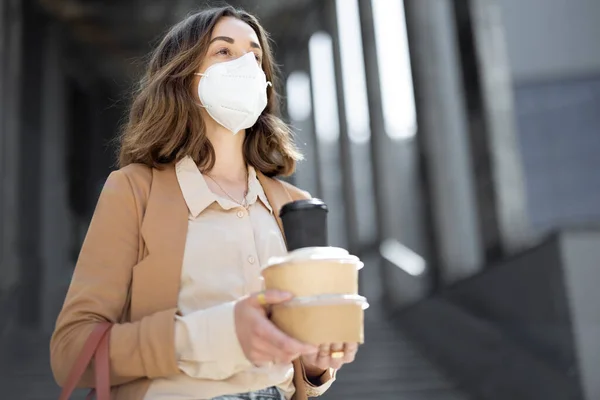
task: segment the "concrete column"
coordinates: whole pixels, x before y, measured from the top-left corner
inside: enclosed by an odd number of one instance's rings
[[[371,170],[371,179],[373,188],[375,208],[374,213],[377,223],[376,244],[380,245],[383,240],[391,239],[399,241],[428,260],[430,251],[427,222],[425,212],[419,155],[419,150],[415,138],[392,139],[387,131],[384,110],[376,38],[373,5],[372,1],[358,1],[364,65],[370,124],[370,139],[369,143]],[[408,111],[400,108],[396,112],[401,113]]]
[[[72,258],[76,259],[88,228],[95,204],[92,200],[94,188],[91,172],[92,161],[92,147],[93,139],[91,106],[88,94],[89,89],[84,83],[74,79],[73,76],[69,76],[67,83],[67,114],[68,122],[66,151],[67,169],[69,175],[68,184],[69,208],[73,216],[74,230],[76,238],[71,249]]]
[[[288,99],[286,84],[289,74],[289,73],[285,67],[280,68],[280,72],[279,79],[280,77],[279,87],[277,88],[278,92],[283,99]],[[287,107],[287,102],[283,101],[280,104],[280,111],[279,109],[280,118],[285,122],[289,122],[290,119]],[[297,185],[296,174],[292,175],[283,179],[293,185]],[[274,39],[275,41],[278,39]]]
[[[324,5],[326,14],[325,19],[328,32],[332,38],[334,67],[335,71],[335,80],[338,110],[339,132],[339,146],[341,177],[342,181],[344,216],[348,250],[352,252],[357,252],[359,244],[358,235],[357,209],[356,198],[354,183],[354,169],[352,163],[352,144],[349,137],[345,105],[345,99],[341,61],[340,44],[340,40],[337,21],[337,16],[335,0],[326,0]]]
[[[72,216],[68,207],[68,175],[66,169],[66,107],[64,66],[62,64],[62,39],[59,28],[56,24],[49,24],[46,28],[46,41],[44,59],[42,110],[43,115],[42,166],[40,171],[42,183],[41,204],[42,221],[41,240],[41,251],[44,271],[42,301],[42,329],[51,333],[58,312],[64,299],[64,295],[70,281],[73,265],[69,255],[73,231]]]
[[[292,61],[291,67],[288,61],[290,58],[287,44],[284,37],[278,36],[271,36],[272,40],[278,45],[278,49],[275,55],[276,60],[280,63],[278,78],[275,87],[279,95],[280,100],[279,105],[279,110],[280,118],[287,123],[292,123],[289,112],[288,107],[289,96],[287,90],[287,82],[290,75],[293,71],[289,69],[294,66]],[[297,186],[298,169],[292,176],[285,177],[285,181]],[[297,131],[297,127],[293,128],[295,135],[294,139],[298,139],[300,132]],[[298,140],[294,141],[298,146]]]
[[[3,145],[5,131],[4,124],[4,109],[6,105],[5,82],[5,72],[6,62],[4,62],[8,57],[6,46],[7,36],[7,2],[0,2],[0,60],[4,60],[0,64],[0,155],[2,155],[4,146]],[[1,194],[0,196],[0,226],[2,226],[2,205],[3,203]],[[0,162],[0,179],[3,175],[3,166]],[[2,254],[2,240],[0,240],[0,254]]]
[[[7,96],[5,84],[5,78],[6,62],[3,62],[8,59],[7,45],[8,33],[7,2],[0,2],[0,60],[3,60],[0,64],[0,160],[4,160],[5,147],[4,143],[8,134],[5,121],[6,115],[4,110],[7,105],[6,100]],[[5,211],[4,207],[6,194],[5,181],[6,167],[2,161],[0,161],[0,187],[2,187],[2,192],[0,192],[0,319],[8,321],[8,317],[7,313],[8,309],[7,305],[9,302],[8,295],[9,291],[8,274],[6,262],[7,243],[5,243],[5,232],[3,227],[5,226]],[[2,342],[2,338],[6,331],[6,325],[0,331],[0,343]],[[2,349],[0,346],[0,358],[2,355]]]
[[[456,30],[453,14],[452,4],[444,0],[405,1],[408,36],[411,52],[419,128],[418,137],[424,158],[436,245],[439,284],[448,284],[475,274],[483,263],[478,229],[477,210],[469,152],[468,129],[461,77]]]
[[[5,101],[2,106],[2,130],[0,137],[2,142],[0,158],[0,165],[2,197],[2,223],[0,227],[2,248],[0,254],[0,297],[0,317],[4,322],[0,328],[0,332],[12,326],[13,319],[16,315],[15,304],[19,274],[18,241],[18,227],[20,222],[18,215],[18,190],[20,175],[19,163],[20,145],[20,122],[21,90],[20,85],[22,78],[22,42],[23,28],[21,0],[10,0],[2,3],[4,10],[4,23],[1,28],[4,36],[4,55],[0,62],[4,64],[2,80],[2,96]]]
[[[6,103],[5,72],[7,63],[3,61],[8,59],[7,46],[7,36],[8,31],[7,26],[8,21],[7,18],[7,2],[0,2],[0,60],[3,60],[0,64],[0,159],[3,159],[4,151],[4,145],[5,137],[7,134],[5,126],[5,114],[4,110],[7,105]],[[3,213],[4,209],[4,192],[0,196],[0,227],[4,225]],[[4,249],[4,245],[2,232],[0,229],[0,266],[2,265],[2,256]],[[0,186],[4,183],[5,166],[0,161]],[[2,280],[2,270],[0,267],[0,281]],[[2,290],[0,287],[0,296],[2,296]]]
[[[364,65],[370,124],[369,158],[371,166],[370,175],[373,191],[374,212],[376,223],[376,232],[374,238],[375,250],[380,262],[376,264],[372,263],[373,267],[380,267],[380,282],[388,304],[395,308],[403,307],[420,299],[430,291],[432,278],[430,243],[423,196],[419,151],[415,138],[392,139],[387,131],[382,94],[376,39],[373,5],[371,1],[358,1]],[[368,285],[373,285],[375,274],[368,280],[367,269],[363,275],[367,278],[364,283]],[[397,113],[408,112],[398,108]],[[416,266],[424,268],[417,272]]]
[[[308,6],[299,8],[283,8],[273,13],[267,13],[262,19],[263,25],[267,27],[276,46],[274,50],[276,61],[280,63],[281,80],[279,89],[281,96],[281,111],[283,119],[291,124],[294,132],[294,140],[305,159],[297,164],[296,173],[286,180],[309,192],[315,197],[323,197],[319,164],[318,151],[316,144],[316,136],[312,112],[312,100],[310,94],[310,80],[309,85],[307,104],[310,112],[308,116],[303,116],[299,119],[290,112],[287,106],[291,96],[287,91],[287,80],[291,74],[298,72],[310,75],[310,60],[308,50],[308,40],[316,28],[316,20],[312,15],[315,7]],[[290,31],[296,32],[293,36],[288,35]],[[301,101],[304,99],[291,99]]]
[[[327,204],[329,208],[328,221],[329,233],[328,237],[330,245],[348,248],[348,243],[345,198],[343,186],[341,157],[338,142],[327,136],[337,134],[338,125],[337,98],[329,99],[325,110],[319,90],[325,86],[324,92],[335,91],[335,84],[324,77],[320,72],[324,71],[326,75],[334,75],[333,67],[329,62],[333,52],[329,54],[320,54],[315,57],[313,50],[317,50],[313,45],[314,34],[322,34],[327,32],[329,26],[326,9],[328,5],[327,1],[311,2],[311,10],[309,14],[315,15],[315,23],[307,29],[306,35],[308,39],[312,105],[316,142],[319,158],[319,179],[323,183],[321,187],[321,197]],[[319,51],[325,50],[326,41],[322,41],[323,48]],[[325,62],[316,57],[327,57]],[[331,119],[326,123],[322,123],[326,119]],[[335,116],[328,114],[335,112]]]
[[[120,123],[123,117],[126,113],[121,103],[116,104],[114,99],[120,97],[113,93],[109,84],[99,81],[94,83],[93,86],[89,91],[90,103],[90,112],[91,120],[88,122],[89,130],[92,136],[88,151],[90,156],[90,172],[89,177],[90,181],[88,197],[88,215],[91,216],[95,208],[102,188],[111,170],[115,168],[117,160],[115,150],[114,140],[120,132]]]
[[[45,18],[39,11],[33,0],[23,0],[23,18],[24,22],[22,64],[23,79],[19,88],[22,92],[20,113],[21,123],[19,133],[20,146],[19,150],[20,156],[17,164],[20,174],[18,182],[18,245],[19,267],[19,321],[24,326],[37,328],[41,320],[42,266],[40,250],[41,234],[41,165],[42,118],[41,105],[43,65],[40,61],[43,57],[45,34]]]
[[[295,183],[301,188],[310,192],[313,197],[322,197],[322,184],[319,173],[320,169],[320,162],[313,116],[313,112],[312,97],[310,97],[310,69],[308,49],[306,41],[301,48],[293,48],[293,51],[286,51],[282,56],[284,73],[285,79],[283,83],[285,86],[290,75],[296,72],[307,74],[309,81],[309,90],[308,107],[310,111],[306,117],[293,115],[288,108],[287,114],[295,134],[295,141],[299,149],[303,154],[305,159],[298,163],[295,178]],[[285,91],[285,98],[288,99],[295,94]],[[303,99],[293,99],[300,102]],[[280,49],[285,47],[280,44]]]
[[[377,246],[386,238],[391,236],[392,229],[387,213],[389,209],[387,202],[385,201],[386,193],[384,189],[386,185],[386,174],[385,161],[381,156],[386,154],[385,148],[390,145],[389,138],[386,133],[381,92],[381,84],[379,76],[378,56],[375,41],[374,20],[371,1],[358,1],[360,16],[361,34],[365,68],[365,75],[369,108],[370,132],[370,141],[371,167],[374,195],[376,224],[375,241]]]
[[[469,117],[468,125],[479,215],[479,229],[487,262],[491,262],[527,246],[530,239],[529,225],[527,215],[523,173],[515,127],[512,86],[499,4],[498,0],[474,0],[470,1],[454,0],[455,15],[458,27],[462,68]]]

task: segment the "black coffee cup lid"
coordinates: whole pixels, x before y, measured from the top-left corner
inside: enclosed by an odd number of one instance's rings
[[[303,210],[314,209],[321,209],[328,213],[327,205],[321,200],[316,198],[312,198],[310,199],[299,200],[292,202],[288,203],[283,206],[280,211],[280,218],[283,218],[284,215],[290,212]]]

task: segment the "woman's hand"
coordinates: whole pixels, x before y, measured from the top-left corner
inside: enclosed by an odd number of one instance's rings
[[[350,363],[354,361],[358,348],[358,343],[334,343],[321,345],[317,353],[302,355],[302,361],[308,378],[318,377],[326,370],[330,368],[337,369],[341,368],[343,364]]]
[[[300,342],[288,336],[282,332],[268,319],[265,306],[282,303],[291,299],[293,294],[272,290],[268,290],[250,296],[237,302],[235,306],[235,324],[237,336],[246,357],[256,366],[263,366],[272,364],[285,364],[290,363],[299,356],[312,354],[316,356],[318,352],[318,347]]]

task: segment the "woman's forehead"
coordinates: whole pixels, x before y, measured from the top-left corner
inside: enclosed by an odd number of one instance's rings
[[[212,31],[211,40],[218,37],[228,37],[235,40],[242,40],[258,42],[258,38],[256,33],[252,27],[239,19],[232,17],[222,17],[217,23]]]

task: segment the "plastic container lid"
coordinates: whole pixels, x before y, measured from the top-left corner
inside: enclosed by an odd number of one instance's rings
[[[264,268],[266,268],[277,265],[305,261],[335,261],[341,263],[351,263],[356,264],[358,270],[362,269],[364,265],[358,257],[349,254],[347,250],[337,247],[307,247],[292,251],[283,256],[275,257],[270,258]]]
[[[292,306],[314,306],[335,305],[352,304],[361,305],[363,310],[367,309],[370,306],[365,297],[357,295],[322,294],[324,295],[305,297],[297,297],[284,303],[281,303],[275,306],[281,306],[285,307]]]

